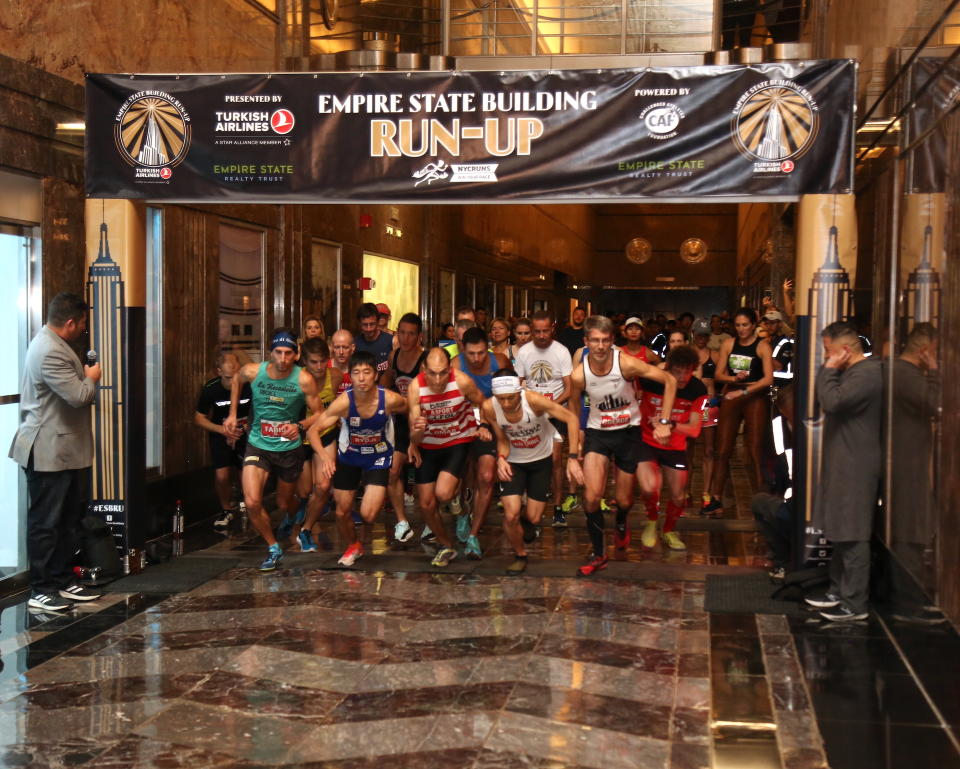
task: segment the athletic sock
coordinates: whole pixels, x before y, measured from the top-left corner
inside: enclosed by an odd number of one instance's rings
[[[668,533],[674,530],[678,518],[682,516],[684,509],[683,505],[678,504],[671,500],[667,505],[665,520],[663,527],[663,533]]]
[[[644,498],[644,503],[647,519],[655,521],[658,520],[659,514],[659,496],[655,494]]]
[[[282,549],[279,543],[275,543],[269,546],[269,548],[270,552],[274,553],[278,553],[282,552]]]
[[[604,516],[602,512],[586,512],[587,528],[595,555],[599,557],[605,556],[604,527]]]
[[[617,529],[623,532],[626,528],[626,522],[629,511],[629,507],[623,507],[618,504],[615,516],[616,524]]]

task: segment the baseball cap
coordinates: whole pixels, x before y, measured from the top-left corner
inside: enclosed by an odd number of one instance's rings
[[[630,325],[638,325],[642,328],[644,325],[641,319],[635,316],[632,316],[626,320],[624,324],[624,328]]]
[[[778,321],[783,321],[783,316],[779,311],[775,311],[771,310],[764,314],[762,320]]]
[[[391,312],[388,306],[384,303],[377,303],[376,306],[378,313],[388,316],[390,316]]]
[[[700,319],[693,324],[691,330],[694,335],[711,335],[712,331],[711,330],[710,323],[704,319]]]

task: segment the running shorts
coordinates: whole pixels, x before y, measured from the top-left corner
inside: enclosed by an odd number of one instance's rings
[[[587,429],[583,454],[596,453],[613,460],[617,468],[624,472],[631,474],[635,472],[639,461],[639,447],[642,442],[642,435],[640,426],[632,426],[615,430]]]
[[[552,456],[526,463],[510,463],[514,475],[509,482],[500,482],[501,496],[521,495],[527,494],[528,499],[540,502],[546,502],[551,479],[553,465]]]

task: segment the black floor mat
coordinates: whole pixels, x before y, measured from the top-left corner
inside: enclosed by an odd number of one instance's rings
[[[138,592],[171,594],[188,591],[240,564],[240,557],[210,557],[187,555],[162,564],[148,566],[142,573],[125,577],[103,586],[105,592]]]
[[[713,613],[764,614],[778,614],[800,617],[807,616],[807,611],[796,602],[772,599],[771,595],[777,587],[766,574],[716,575],[712,574],[706,576],[704,610]]]

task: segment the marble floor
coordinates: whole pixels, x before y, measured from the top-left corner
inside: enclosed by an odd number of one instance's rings
[[[221,541],[199,526],[191,533],[191,553],[177,561],[187,570],[193,558],[224,559],[223,571],[183,592],[111,592],[95,603],[58,616],[28,613],[21,595],[0,605],[0,768],[83,769],[251,769],[265,767],[308,769],[647,769],[806,769],[960,765],[956,744],[957,708],[936,709],[925,701],[934,684],[906,662],[886,620],[880,615],[857,627],[831,629],[811,618],[764,614],[709,614],[703,610],[707,574],[757,571],[764,563],[760,544],[745,514],[743,476],[737,472],[726,522],[683,519],[688,552],[643,551],[636,542],[596,580],[572,576],[588,547],[581,517],[572,516],[569,531],[542,530],[526,576],[506,577],[502,569],[509,561],[494,515],[483,533],[484,560],[456,562],[446,571],[433,570],[424,554],[390,544],[391,520],[364,531],[369,553],[352,569],[336,568],[339,542],[317,555],[288,551],[279,570],[266,576],[255,571],[264,545],[242,530]],[[949,635],[941,626],[942,690],[947,702],[959,677]]]

